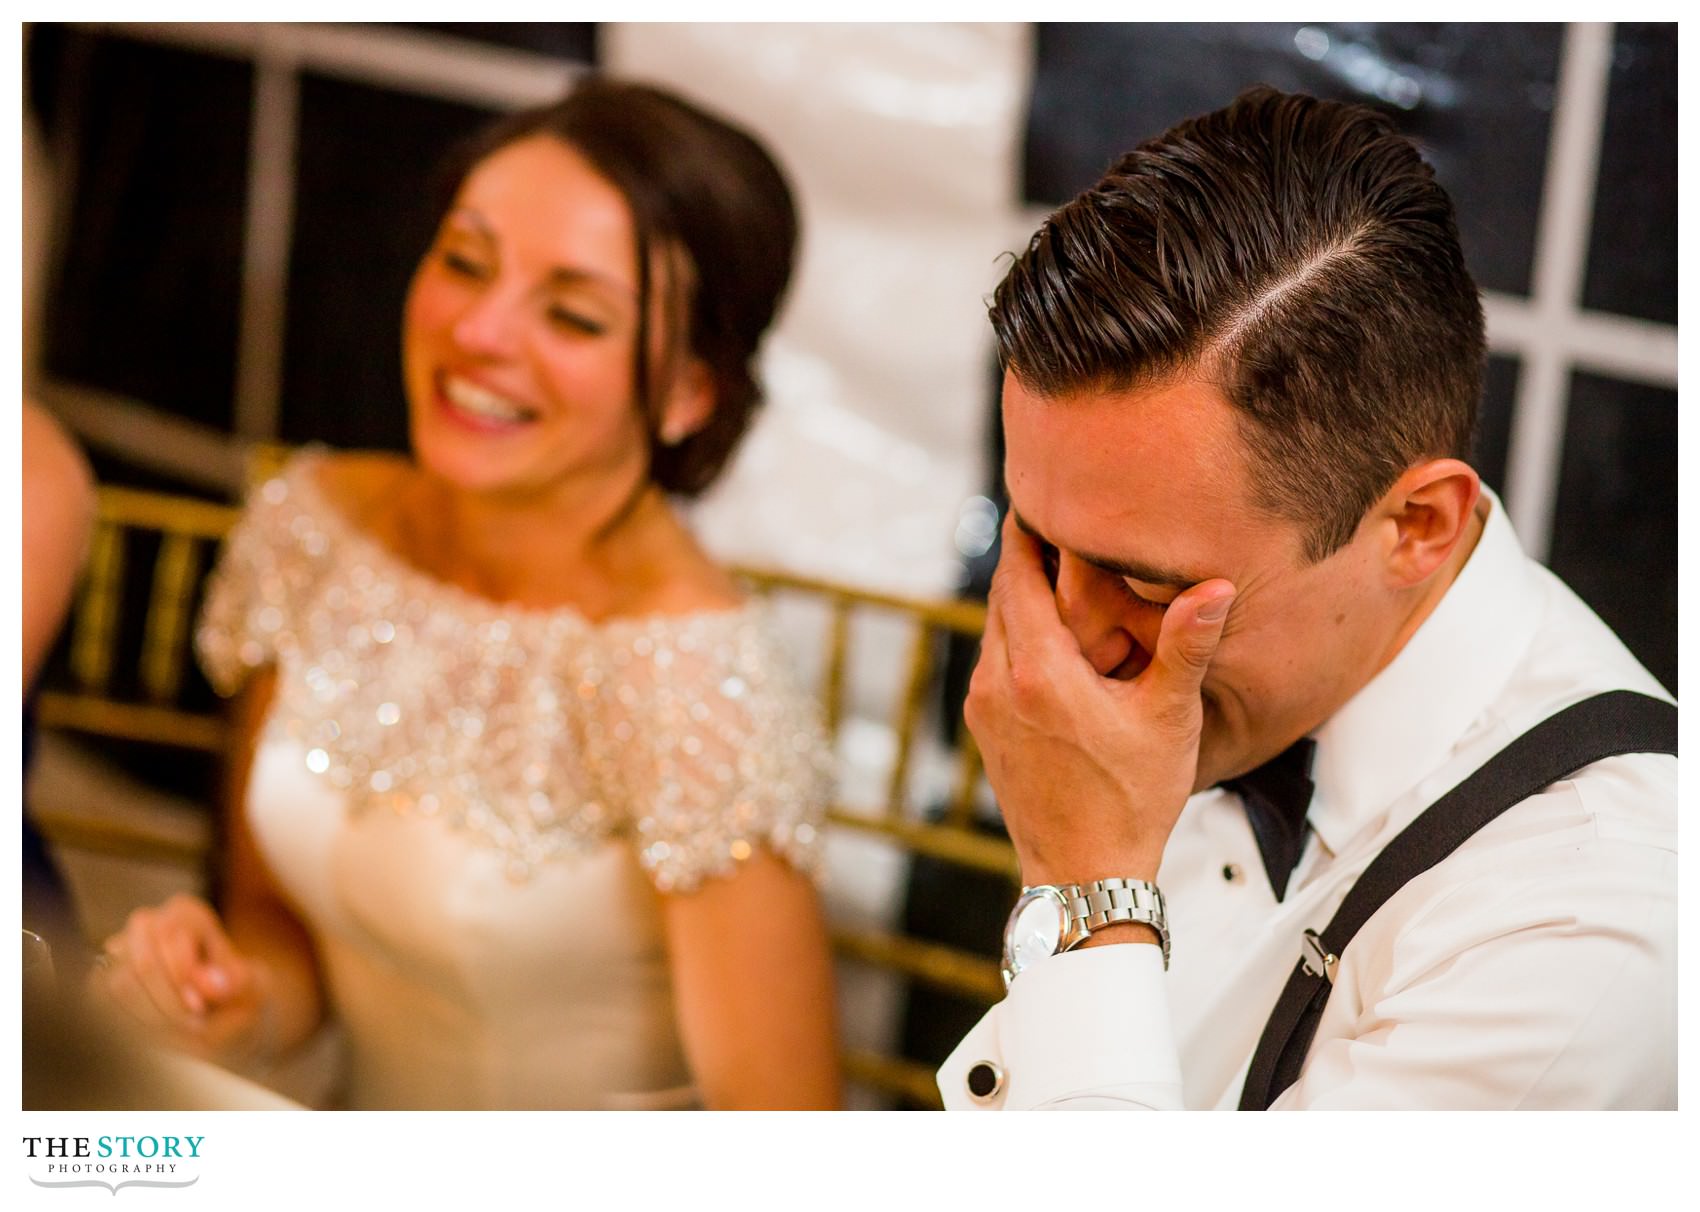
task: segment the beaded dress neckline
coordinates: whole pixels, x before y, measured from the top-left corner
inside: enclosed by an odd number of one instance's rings
[[[500,852],[509,879],[524,883],[539,866],[619,836],[629,837],[658,887],[683,890],[730,868],[763,843],[805,870],[818,864],[818,821],[829,772],[817,710],[792,682],[764,605],[755,599],[730,610],[614,617],[593,622],[573,607],[539,609],[505,605],[432,577],[363,531],[327,502],[315,478],[318,452],[294,457],[279,476],[259,486],[211,578],[196,645],[214,688],[231,694],[253,670],[275,663],[279,680],[265,735],[295,741],[307,769],[344,794],[350,815],[379,811],[434,820]]]

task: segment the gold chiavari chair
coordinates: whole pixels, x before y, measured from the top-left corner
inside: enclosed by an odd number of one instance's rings
[[[216,547],[238,512],[227,504],[104,485],[100,490],[88,553],[58,658],[51,662],[33,701],[39,725],[88,739],[165,747],[205,761],[223,748],[227,727],[191,667],[190,646],[195,607]],[[34,805],[34,820],[50,842],[72,850],[197,870],[205,864],[204,830],[154,829],[134,817],[51,803]]]
[[[102,486],[89,559],[76,596],[69,628],[67,675],[37,694],[38,720],[48,728],[192,751],[219,752],[227,727],[211,701],[186,702],[184,692],[193,680],[190,640],[195,606],[215,547],[239,513],[231,506],[162,493]],[[982,771],[971,739],[955,745],[953,786],[941,810],[926,814],[914,801],[911,763],[925,739],[929,703],[937,688],[937,655],[950,637],[977,638],[984,626],[984,606],[971,601],[914,599],[771,570],[735,569],[752,591],[772,599],[800,599],[824,617],[819,680],[822,712],[835,741],[846,718],[849,676],[862,657],[857,617],[879,615],[909,635],[898,692],[882,711],[895,746],[881,804],[835,804],[829,812],[830,828],[879,839],[900,853],[1008,879],[1012,893],[1019,880],[1013,851],[1002,836],[974,826]],[[995,960],[884,928],[833,923],[833,943],[841,958],[988,1006],[1003,994]],[[210,859],[117,824],[92,825],[84,818],[42,818],[37,822],[57,845],[140,858],[169,858],[204,864]],[[932,1068],[883,1051],[848,1049],[844,1059],[849,1081],[926,1107],[939,1105]],[[253,477],[261,480],[281,466],[287,449],[261,445],[249,459]],[[127,604],[144,599],[139,647],[122,642],[135,628],[121,625]],[[132,554],[151,547],[156,553],[148,566],[139,566]]]
[[[106,486],[99,489],[97,514],[84,571],[72,610],[68,684],[42,691],[37,702],[42,724],[83,733],[210,751],[220,748],[225,734],[216,718],[179,707],[188,657],[193,602],[211,552],[236,517],[236,510],[226,505],[144,491]],[[114,674],[121,657],[120,625],[126,594],[139,579],[131,565],[138,535],[157,535],[157,553],[150,568],[141,571],[147,594],[136,680],[142,693],[136,698],[115,694]]]
[[[938,686],[937,657],[950,637],[978,638],[985,625],[985,606],[967,600],[927,600],[880,593],[794,574],[745,568],[736,570],[755,591],[771,598],[800,597],[825,606],[824,668],[819,679],[822,713],[835,743],[845,721],[848,677],[872,639],[853,625],[859,616],[881,616],[905,637],[898,691],[881,713],[896,742],[881,801],[874,806],[836,802],[827,815],[831,828],[879,838],[907,856],[928,858],[956,867],[1007,878],[1012,899],[1020,880],[1013,850],[1004,837],[975,827],[977,794],[982,781],[979,755],[965,729],[953,755],[954,774],[942,811],[930,814],[916,799],[910,766],[926,737],[926,718]],[[839,956],[987,1006],[1004,995],[996,960],[890,929],[833,924],[833,942]],[[848,1079],[923,1107],[940,1105],[932,1067],[886,1053],[852,1048],[844,1057]]]

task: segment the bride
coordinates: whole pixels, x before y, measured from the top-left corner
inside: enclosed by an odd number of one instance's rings
[[[504,118],[475,148],[407,297],[402,340],[413,457],[306,451],[256,492],[214,571],[197,643],[210,679],[237,698],[238,737],[220,910],[187,896],[136,912],[105,945],[103,984],[114,1000],[183,1050],[251,1068],[286,1054],[329,1017],[341,1022],[349,1053],[342,1105],[373,1108],[828,1107],[839,1101],[830,957],[812,878],[827,776],[814,710],[789,679],[764,615],[696,545],[667,498],[702,491],[727,461],[760,398],[752,361],[790,275],[797,223],[783,175],[751,137],[658,89],[590,77],[558,104]]]

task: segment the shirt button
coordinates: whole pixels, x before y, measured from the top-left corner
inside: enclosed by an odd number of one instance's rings
[[[1000,1067],[990,1062],[982,1061],[972,1066],[966,1075],[966,1083],[969,1093],[975,1100],[983,1102],[990,1100],[1000,1093],[1004,1082],[1004,1073]]]
[[[1241,868],[1235,864],[1230,863],[1223,866],[1222,871],[1222,875],[1225,881],[1232,883],[1239,883],[1243,878],[1243,873]]]

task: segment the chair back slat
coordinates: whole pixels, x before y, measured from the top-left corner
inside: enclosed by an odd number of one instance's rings
[[[954,796],[944,818],[946,825],[964,828],[971,826],[982,782],[983,764],[980,753],[971,733],[965,728],[960,732],[957,781]]]
[[[907,664],[908,671],[903,695],[896,709],[896,753],[889,780],[885,812],[888,819],[902,815],[907,797],[911,755],[932,681],[932,657],[936,630],[924,620],[916,619]]]
[[[124,536],[121,527],[101,518],[94,527],[73,621],[72,669],[82,690],[87,693],[100,693],[108,687],[113,669],[124,565]]]
[[[838,593],[830,598],[830,620],[828,638],[828,658],[822,691],[823,713],[829,734],[836,735],[843,718],[847,659],[850,643],[850,629],[852,598]]]
[[[146,694],[158,704],[175,701],[181,688],[188,651],[191,605],[198,579],[199,543],[194,536],[179,532],[164,533],[154,567],[141,656],[141,680]]]

